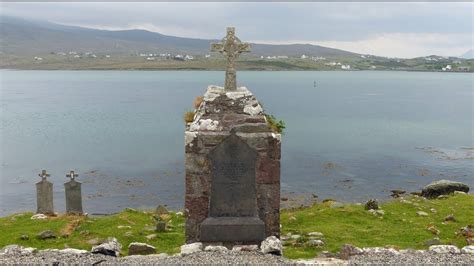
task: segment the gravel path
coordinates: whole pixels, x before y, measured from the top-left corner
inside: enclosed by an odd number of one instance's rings
[[[379,264],[398,264],[411,265],[418,264],[416,265],[425,264],[443,264],[474,265],[474,254],[443,254],[435,253],[428,251],[409,251],[398,254],[384,253],[373,254],[367,255],[360,255],[352,256],[348,262],[352,265]]]
[[[86,253],[82,254],[63,253],[56,250],[45,250],[27,255],[17,254],[13,256],[0,255],[0,264],[47,264],[51,265],[74,264],[110,264],[108,265],[125,264],[192,264],[245,264],[249,265],[260,264],[296,265],[309,264],[347,265],[384,264],[404,264],[408,265],[417,264],[453,264],[474,265],[474,254],[437,254],[427,251],[407,251],[399,254],[385,253],[369,254],[352,256],[349,261],[327,258],[321,258],[310,260],[289,260],[279,256],[269,255],[264,255],[258,252],[240,251],[227,251],[199,252],[187,255],[177,255],[169,256],[165,254],[150,255],[144,256],[128,256],[119,258],[97,254]]]

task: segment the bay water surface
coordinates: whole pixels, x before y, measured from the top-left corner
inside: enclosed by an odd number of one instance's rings
[[[223,84],[224,73],[220,71],[30,71],[0,70],[0,124],[0,215],[36,209],[35,183],[40,180],[37,174],[44,168],[51,174],[49,180],[54,183],[54,204],[57,211],[64,212],[64,182],[68,181],[65,175],[71,169],[76,170],[83,185],[84,208],[87,213],[112,213],[127,207],[138,208],[150,208],[163,203],[174,209],[182,209],[184,196],[184,112],[191,110],[194,98],[203,94],[209,84]],[[473,101],[474,97],[473,74],[464,73],[388,72],[369,71],[351,72],[243,72],[238,72],[238,83],[250,89],[261,102],[266,111],[285,121],[287,127],[282,138],[282,152],[281,175],[283,197],[316,194],[320,199],[329,198],[350,202],[361,202],[370,198],[387,198],[391,189],[417,190],[434,180],[447,179],[465,182],[474,189]]]

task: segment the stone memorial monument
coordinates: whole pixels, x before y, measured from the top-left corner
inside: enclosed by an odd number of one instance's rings
[[[263,109],[252,93],[246,87],[237,87],[236,81],[235,60],[241,52],[250,52],[250,44],[242,43],[235,35],[234,28],[227,28],[227,36],[218,44],[212,44],[211,50],[225,54],[227,61],[227,67],[225,79],[225,87],[209,86],[195,112],[193,121],[186,124],[185,143],[186,193],[185,198],[186,242],[222,243],[226,245],[239,244],[255,244],[272,235],[279,237],[280,191],[280,159],[281,135],[270,127]]]
[[[42,172],[38,174],[42,179],[40,182],[36,183],[37,197],[37,213],[52,215],[54,214],[53,199],[53,185],[51,182],[47,181],[47,177],[51,176],[48,174],[46,170],[42,170]]]
[[[73,171],[68,172],[65,177],[69,177],[71,181],[69,181],[64,184],[65,188],[66,208],[66,213],[69,214],[74,214],[79,215],[83,214],[82,203],[81,183],[76,181],[75,179],[79,175]]]

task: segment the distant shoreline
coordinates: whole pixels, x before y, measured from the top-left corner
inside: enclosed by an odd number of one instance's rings
[[[182,72],[191,71],[200,71],[204,72],[219,71],[224,72],[226,69],[217,69],[195,68],[129,68],[131,69],[123,68],[66,68],[62,69],[42,68],[0,68],[0,70],[5,71],[158,71],[184,71]],[[462,74],[474,73],[474,72],[470,71],[452,71],[430,70],[410,70],[404,69],[396,70],[398,69],[382,70],[359,70],[355,69],[351,70],[342,70],[338,69],[330,70],[306,69],[241,69],[237,72],[302,72],[415,72],[438,73],[464,73]]]

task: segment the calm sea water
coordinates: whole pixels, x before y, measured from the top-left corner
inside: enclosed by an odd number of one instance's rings
[[[151,207],[164,203],[175,209],[182,208],[184,193],[184,134],[183,113],[191,108],[194,97],[203,94],[208,84],[223,84],[224,72],[184,71],[18,71],[2,70],[0,95],[1,135],[1,166],[0,215],[36,209],[35,183],[41,179],[37,176],[41,169],[47,169],[51,174],[50,180],[54,183],[55,210],[64,212],[64,185],[66,172],[73,168],[80,173],[79,180],[83,182],[84,208],[88,213],[109,213],[128,207]],[[372,197],[386,198],[390,189],[405,189],[413,191],[434,180],[449,179],[465,182],[474,188],[473,143],[473,74],[396,72],[238,72],[238,82],[253,91],[268,112],[285,121],[287,126],[282,144],[282,194],[287,196],[316,194],[321,198],[333,198],[343,201],[362,201]]]

